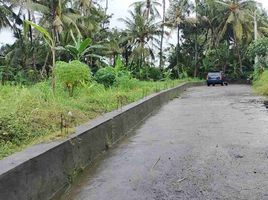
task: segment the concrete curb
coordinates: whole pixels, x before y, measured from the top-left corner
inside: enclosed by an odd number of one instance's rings
[[[201,85],[201,83],[186,83],[179,86],[149,96],[144,99],[123,107],[123,108],[106,114],[88,123],[78,127],[76,133],[72,135],[67,139],[46,144],[41,144],[33,146],[23,151],[10,156],[0,161],[0,200],[47,200],[51,199],[56,195],[62,192],[70,183],[74,175],[93,162],[97,157],[111,146],[121,139],[132,129],[149,115],[158,107],[172,99],[178,96],[189,87],[194,86]]]

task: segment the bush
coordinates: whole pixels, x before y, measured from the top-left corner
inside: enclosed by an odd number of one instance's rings
[[[150,67],[148,71],[148,77],[153,80],[156,81],[163,79],[163,74],[160,68]]]
[[[254,88],[257,93],[261,95],[268,95],[268,72],[267,70],[263,72],[260,76],[259,80],[254,81]]]
[[[89,81],[91,78],[91,73],[89,68],[86,64],[82,63],[79,61],[76,60],[69,63],[64,62],[60,61],[56,63],[56,76],[60,81],[67,89],[69,93],[69,96],[73,96],[73,94],[74,88],[81,84],[83,82]]]
[[[116,80],[116,73],[114,68],[110,67],[107,67],[99,69],[95,75],[95,79],[98,83],[102,84],[106,87],[108,87],[113,86]]]
[[[265,38],[260,38],[256,41],[252,42],[249,46],[247,50],[247,55],[252,59],[254,59],[255,56],[265,57],[267,54],[268,42],[268,38],[264,37]]]

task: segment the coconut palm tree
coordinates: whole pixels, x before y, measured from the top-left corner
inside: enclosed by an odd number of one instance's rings
[[[141,5],[142,11],[143,9],[143,14],[146,18],[147,20],[152,16],[156,17],[160,17],[161,15],[158,9],[158,7],[161,7],[162,6],[161,3],[158,2],[158,0],[140,0],[142,1],[138,1],[132,4],[132,6],[134,6]]]
[[[3,28],[8,27],[12,27],[12,25],[11,25],[9,17],[12,15],[12,7],[6,5],[5,2],[1,1],[0,2],[0,31]]]
[[[12,29],[13,32],[16,38],[20,38],[22,37],[21,30],[19,27],[23,24],[22,16],[20,10],[18,11],[20,12],[15,12],[17,5],[15,2],[6,0],[0,0],[0,29],[7,27],[11,29]]]
[[[143,13],[143,9],[142,8],[143,4],[139,3],[136,3],[134,11],[129,11],[131,18],[121,19],[120,20],[125,23],[127,36],[125,37],[125,41],[129,41],[127,42],[131,45],[132,51],[132,55],[131,53],[132,60],[133,60],[137,61],[138,65],[139,69],[140,68],[145,64],[146,60],[150,57],[154,59],[153,47],[160,43],[158,38],[161,34],[160,24],[159,22],[155,22],[155,18],[152,16],[147,20]]]
[[[47,28],[52,31],[52,35],[58,43],[60,40],[60,34],[63,32],[64,28],[74,28],[79,35],[80,31],[77,25],[77,21],[81,18],[81,14],[79,11],[72,7],[70,7],[70,0],[43,0],[39,1],[28,1],[27,4],[28,8],[42,15],[42,17],[39,24]]]
[[[236,49],[238,57],[238,60],[240,68],[240,73],[243,74],[243,70],[242,61],[240,50],[240,45],[243,39],[246,39],[252,37],[253,29],[253,21],[248,13],[252,13],[251,10],[255,10],[256,9],[256,5],[255,1],[245,0],[220,0],[222,1],[217,1],[218,4],[224,6],[225,8],[225,15],[223,20],[218,29],[219,36],[219,40],[223,38],[226,33],[230,36],[230,40],[232,40]]]
[[[192,4],[187,0],[172,0],[170,6],[168,13],[167,20],[165,24],[169,27],[177,30],[177,44],[176,48],[177,62],[177,66],[179,63],[179,56],[180,46],[181,34],[180,36],[181,29],[185,21],[187,16],[189,16],[190,12],[191,7],[192,9]]]
[[[159,68],[163,68],[163,46],[165,31],[166,14],[166,0],[162,0],[162,25],[161,23],[162,29],[160,41],[160,51],[159,53],[160,55]]]

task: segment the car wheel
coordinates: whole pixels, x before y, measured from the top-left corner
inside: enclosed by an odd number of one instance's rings
[[[210,85],[208,82],[207,84],[208,88]]]
[[[224,86],[223,82],[222,84],[221,82],[221,86]]]
[[[215,84],[212,85],[215,86]]]

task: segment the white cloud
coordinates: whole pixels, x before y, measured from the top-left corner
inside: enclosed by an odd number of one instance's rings
[[[0,46],[2,46],[4,44],[10,44],[14,43],[15,38],[14,38],[12,33],[11,31],[7,29],[2,29],[4,30],[0,31]]]
[[[122,22],[119,22],[118,18],[123,18],[127,16],[128,14],[128,10],[130,9],[130,5],[137,1],[135,0],[122,0],[124,1],[116,0],[110,0],[108,12],[109,14],[113,14],[113,18],[111,20],[111,27],[116,27],[121,28],[123,27]],[[121,2],[119,3],[115,3],[119,1]]]
[[[266,0],[257,0],[257,2],[261,3],[266,10],[268,10],[268,1]]]

